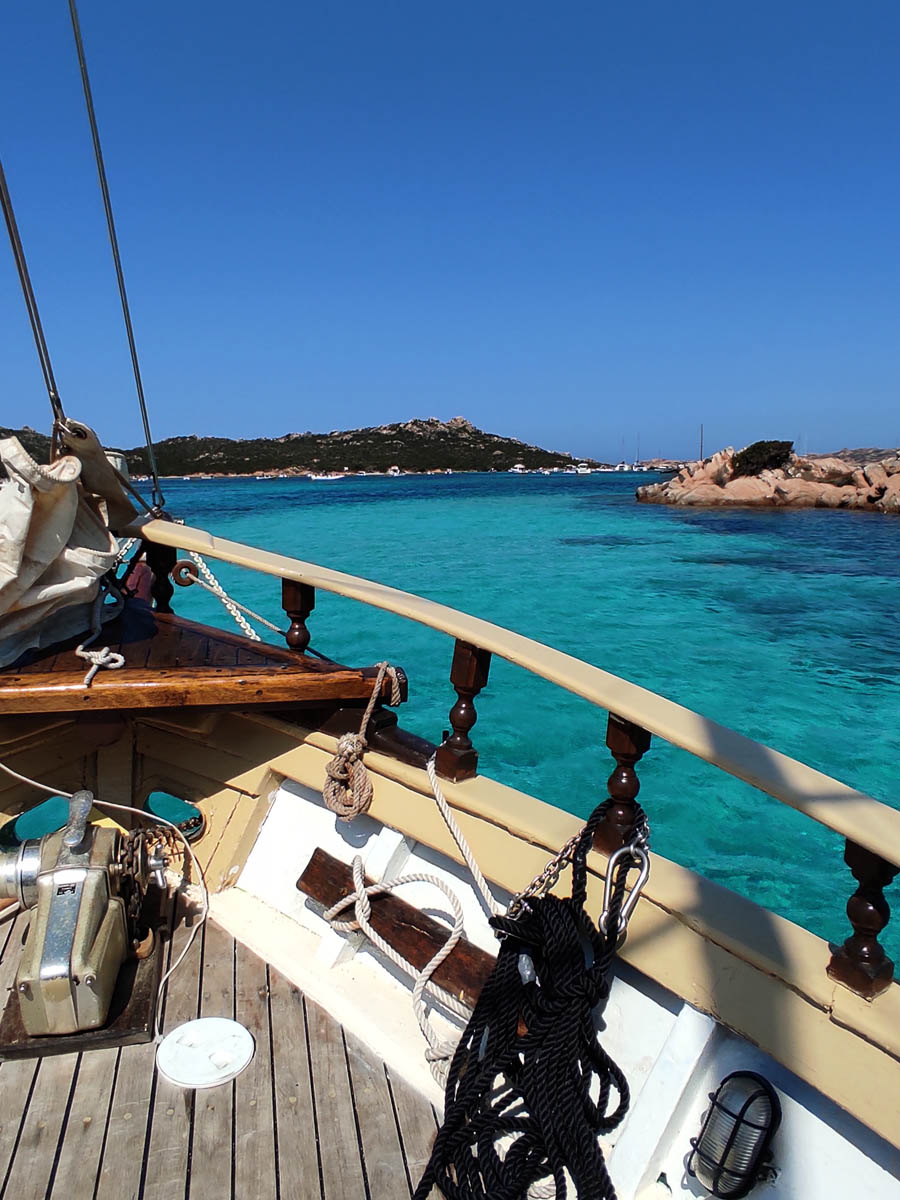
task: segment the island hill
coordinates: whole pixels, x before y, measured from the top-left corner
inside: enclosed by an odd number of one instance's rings
[[[829,456],[797,456],[790,441],[756,442],[737,453],[730,446],[708,458],[684,465],[673,478],[636,489],[638,501],[693,506],[814,507],[853,509],[873,512],[900,513],[900,450],[845,450]]]
[[[277,438],[234,439],[194,435],[169,438],[153,444],[161,476],[290,474],[294,475],[354,472],[386,473],[393,467],[403,472],[454,471],[505,471],[520,463],[527,469],[572,467],[575,461],[569,454],[555,452],[480,430],[461,416],[446,422],[430,418],[346,431],[289,433]],[[16,435],[31,454],[46,461],[50,440],[44,435],[27,430],[0,430],[0,436]],[[145,475],[149,470],[143,446],[124,451],[131,475]]]

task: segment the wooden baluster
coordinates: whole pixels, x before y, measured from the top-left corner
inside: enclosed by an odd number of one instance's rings
[[[285,635],[288,646],[292,649],[302,652],[308,647],[311,636],[305,622],[315,607],[315,591],[313,586],[288,579],[282,579],[282,606],[290,620],[290,626]]]
[[[455,781],[471,778],[477,773],[478,755],[468,735],[477,720],[474,698],[487,684],[492,653],[457,639],[452,660],[450,679],[458,698],[449,714],[452,732],[437,750],[436,767],[438,774]]]
[[[640,782],[634,767],[650,747],[652,735],[643,728],[610,712],[608,720],[606,743],[617,764],[608,781],[609,796],[613,801],[604,821],[595,831],[593,847],[609,855],[623,846],[633,826],[635,811],[635,800],[640,789]]]
[[[176,548],[145,541],[141,545],[148,565],[154,575],[151,593],[156,611],[169,614],[173,611],[170,601],[174,591],[174,587],[169,576],[170,571],[174,568],[177,557]]]
[[[878,935],[888,923],[890,910],[883,891],[898,873],[899,869],[867,849],[847,839],[844,860],[859,885],[847,904],[847,914],[854,932],[832,955],[827,970],[828,976],[870,1000],[889,987],[893,979],[893,963],[886,955],[878,940]]]

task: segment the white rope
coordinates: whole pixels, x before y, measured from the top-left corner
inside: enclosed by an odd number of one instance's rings
[[[453,814],[439,784],[436,769],[436,759],[434,755],[427,762],[426,767],[435,801],[440,812],[463,857],[476,885],[489,916],[497,915],[504,910],[495,900],[480,869],[472,851]]]
[[[260,624],[283,636],[285,631],[251,609],[230,597],[199,553],[188,551],[189,555],[206,579],[201,579],[185,573],[186,579],[217,596],[232,617],[249,639],[261,642],[260,636],[241,614],[246,613]]]
[[[125,657],[120,653],[111,651],[109,645],[93,651],[86,648],[99,637],[103,623],[117,617],[124,605],[124,598],[118,590],[101,582],[92,609],[91,635],[82,642],[74,651],[75,655],[91,664],[82,682],[86,688],[90,687],[95,676],[101,668],[119,669],[125,666]],[[104,617],[104,603],[107,592],[115,597],[116,604],[110,607]]]
[[[154,1015],[154,1036],[158,1037],[160,1032],[159,1015],[166,984],[173,973],[186,957],[200,929],[205,923],[209,914],[209,895],[205,877],[199,862],[187,838],[177,825],[157,815],[136,807],[98,800],[95,796],[93,803],[99,807],[132,813],[147,820],[170,827],[181,838],[197,877],[203,903],[201,916],[192,929],[187,942],[178,957],[161,978]],[[0,761],[0,770],[17,781],[23,782],[51,795],[72,799],[73,793],[48,786],[17,772]]]
[[[445,882],[436,876],[424,873],[415,873],[366,886],[362,858],[357,854],[352,863],[354,890],[325,912],[324,917],[339,933],[360,929],[388,959],[414,979],[412,1003],[419,1026],[429,1045],[425,1055],[436,1079],[443,1084],[457,1043],[441,1037],[429,1019],[425,996],[427,990],[444,1007],[464,1020],[468,1020],[470,1010],[452,995],[431,982],[431,976],[452,952],[463,933],[464,918],[461,903]],[[454,914],[454,920],[446,941],[421,970],[417,969],[378,934],[370,924],[371,908],[370,897],[386,894],[401,886],[416,882],[428,883],[439,889],[447,897]],[[352,905],[354,913],[353,920],[337,921],[337,916]]]
[[[124,562],[129,552],[138,540],[136,537],[129,537],[121,543],[116,559],[117,566]]]

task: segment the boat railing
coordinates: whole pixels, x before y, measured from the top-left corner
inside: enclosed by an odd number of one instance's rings
[[[174,562],[174,550],[182,549],[276,577],[282,581],[282,603],[290,621],[287,644],[302,652],[310,641],[306,622],[313,610],[316,590],[334,593],[426,625],[455,639],[449,679],[457,697],[449,714],[451,732],[437,751],[438,772],[457,782],[476,775],[478,756],[470,735],[477,718],[475,699],[486,683],[494,653],[608,712],[606,741],[616,765],[609,780],[609,793],[614,803],[594,845],[608,854],[618,847],[631,824],[639,784],[636,767],[655,735],[758,789],[844,837],[844,859],[858,885],[846,907],[853,934],[833,952],[827,971],[834,979],[871,1000],[893,981],[893,967],[878,939],[890,916],[884,892],[900,869],[900,812],[809,766],[634,683],[532,639],[434,601],[332,569],[216,537],[206,531],[168,521],[147,518],[129,531],[144,537],[160,583],[156,602],[166,605],[172,590],[165,577]]]

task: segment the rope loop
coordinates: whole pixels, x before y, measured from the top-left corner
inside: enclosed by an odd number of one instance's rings
[[[415,873],[366,886],[363,861],[357,854],[352,863],[354,889],[324,913],[324,918],[339,932],[361,931],[388,959],[414,979],[412,995],[413,1008],[420,1028],[427,1042],[425,1056],[436,1079],[444,1084],[456,1044],[440,1036],[429,1018],[428,1007],[436,1001],[445,1009],[464,1019],[469,1016],[469,1009],[449,993],[431,982],[432,975],[454,949],[463,933],[464,919],[460,902],[448,885],[438,877],[424,873]],[[370,897],[386,894],[403,885],[416,882],[429,883],[440,890],[447,899],[453,914],[453,925],[447,932],[447,939],[421,970],[417,969],[376,932],[370,923],[371,911]],[[352,906],[353,919],[338,920],[339,915]]]
[[[87,648],[99,637],[103,624],[119,615],[124,605],[124,597],[117,587],[113,575],[109,574],[101,580],[91,611],[91,633],[74,651],[75,655],[90,664],[83,681],[83,687],[90,687],[96,674],[101,668],[112,669],[122,669],[125,665],[125,659],[122,654],[111,650],[109,646],[91,650]],[[114,605],[105,605],[106,595],[111,595],[115,601]]]

